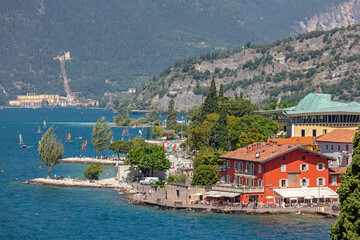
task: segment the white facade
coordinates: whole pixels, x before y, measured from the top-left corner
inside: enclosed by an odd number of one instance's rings
[[[352,157],[351,156],[353,151],[353,147],[352,143],[344,143],[324,142],[318,142],[319,148],[320,149],[322,154],[332,157],[336,159],[336,161],[329,161],[329,167],[344,167],[348,166],[351,162],[352,161]]]

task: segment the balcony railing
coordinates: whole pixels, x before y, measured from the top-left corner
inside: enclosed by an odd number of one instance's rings
[[[239,170],[235,169],[235,175],[238,174],[253,176],[256,176],[256,171],[251,171],[244,169],[246,170]]]

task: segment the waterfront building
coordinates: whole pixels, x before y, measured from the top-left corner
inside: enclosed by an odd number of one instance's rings
[[[38,95],[34,93],[28,93],[25,95],[21,95],[17,96],[17,100],[8,101],[10,106],[29,107],[42,107],[43,105],[54,106],[63,104],[61,100],[59,95],[50,95],[44,94]]]
[[[322,135],[332,131],[335,129],[351,129],[353,130],[357,128],[360,121],[360,104],[356,102],[345,103],[333,101],[331,99],[331,95],[327,94],[310,93],[299,102],[297,106],[281,109],[262,111],[256,111],[255,113],[266,116],[276,121],[283,126],[283,132],[289,137],[310,136],[314,137]]]
[[[306,199],[322,198],[327,197],[337,197],[337,194],[329,188],[329,173],[328,162],[336,160],[333,158],[315,151],[310,150],[299,145],[283,145],[274,143],[271,141],[268,143],[256,143],[250,146],[244,147],[220,156],[225,161],[225,165],[219,169],[221,180],[232,187],[244,190],[240,197],[240,201],[250,202],[254,201],[263,202],[273,202],[280,203],[284,201],[289,204],[292,201],[306,201]],[[315,195],[314,189],[318,190]]]
[[[329,188],[330,188],[334,191],[336,191],[339,186],[340,186],[341,182],[340,176],[346,172],[347,168],[348,167],[332,167],[330,168],[329,169]]]
[[[317,138],[316,140],[322,153],[328,156],[332,157],[337,160],[329,162],[329,167],[345,167],[349,165],[352,160],[353,146],[353,139],[357,130],[340,129],[336,129],[331,132]]]

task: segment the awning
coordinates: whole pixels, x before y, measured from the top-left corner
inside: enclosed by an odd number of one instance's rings
[[[307,199],[316,198],[337,198],[338,194],[329,188],[327,187],[322,187],[318,188],[314,187],[316,188],[294,188],[278,189],[274,189],[274,193],[279,196],[283,198],[303,198]]]

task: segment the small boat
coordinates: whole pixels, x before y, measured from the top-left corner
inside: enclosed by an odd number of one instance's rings
[[[27,146],[26,145],[22,145],[21,148],[27,148]]]
[[[82,149],[85,149],[87,145],[87,140],[85,140],[81,146]]]
[[[37,133],[41,133],[41,126],[39,126],[38,129]]]
[[[79,139],[80,140],[84,138],[82,137],[75,137],[75,139]]]
[[[19,134],[19,144],[22,145],[23,143],[23,139],[21,134]]]

